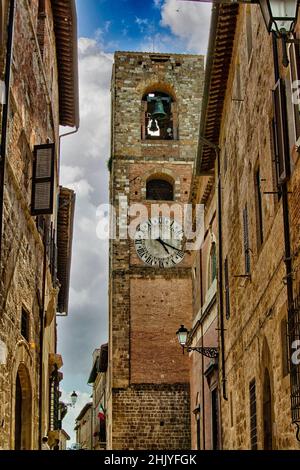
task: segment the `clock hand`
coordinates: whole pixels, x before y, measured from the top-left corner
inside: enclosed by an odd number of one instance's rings
[[[162,245],[167,246],[179,252],[182,252],[182,250],[177,248],[178,247],[175,247],[159,239],[161,244],[164,244]]]
[[[159,238],[157,240],[163,247],[168,254],[170,254],[163,241]]]

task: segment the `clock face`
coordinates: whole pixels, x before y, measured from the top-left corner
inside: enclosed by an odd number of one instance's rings
[[[183,244],[183,230],[180,224],[166,217],[159,217],[155,218],[152,218],[138,226],[135,236],[135,248],[140,259],[146,264],[153,267],[166,268],[174,267],[182,261],[184,257]]]

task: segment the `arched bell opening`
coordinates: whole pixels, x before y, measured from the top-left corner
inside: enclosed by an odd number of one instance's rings
[[[32,446],[32,392],[29,374],[24,364],[21,364],[16,375],[15,388],[15,433],[14,446],[15,450],[31,450]]]
[[[151,91],[144,94],[142,101],[142,140],[174,140],[178,139],[177,112],[177,106],[175,101],[171,95],[161,91]]]

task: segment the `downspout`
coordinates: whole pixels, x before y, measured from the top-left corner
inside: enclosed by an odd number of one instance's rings
[[[206,431],[205,427],[206,423],[205,414],[205,399],[204,395],[205,391],[204,382],[204,355],[201,355],[201,362],[202,372],[201,377],[202,383],[201,381],[202,389],[202,419],[203,429],[202,433],[203,441],[203,450],[207,449],[206,448]],[[200,286],[201,292],[200,290],[201,302],[201,309],[203,305],[203,291],[202,270],[202,249],[200,249]],[[204,345],[203,336],[203,325],[201,321],[201,347],[205,346]]]
[[[43,360],[44,356],[43,352],[44,346],[44,340],[45,318],[45,301],[46,285],[47,263],[47,255],[48,233],[48,227],[45,221],[44,230],[44,234],[43,238],[44,244],[43,269],[42,300],[40,310],[40,339],[39,343],[40,349],[39,374],[39,450],[41,450],[42,439],[43,417]]]
[[[7,141],[8,125],[9,103],[10,92],[11,70],[12,57],[13,49],[14,27],[15,4],[15,0],[11,0],[10,5],[8,29],[7,44],[7,48],[5,70],[5,102],[3,103],[2,120],[2,125],[0,154],[0,268],[2,264],[2,246],[3,224],[4,200],[5,167],[6,165]]]
[[[221,183],[220,160],[220,150],[216,149],[217,160],[218,176],[218,246],[218,261],[219,265],[218,274],[219,304],[220,314],[219,313],[220,323],[220,329],[221,351],[222,383],[223,395],[223,399],[227,401],[228,400],[226,386],[225,359],[225,337],[224,314],[223,287],[223,254],[222,231],[222,192]]]

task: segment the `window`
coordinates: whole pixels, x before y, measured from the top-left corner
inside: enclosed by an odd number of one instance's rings
[[[276,163],[277,161],[279,181],[285,182],[290,175],[290,156],[289,147],[288,128],[287,115],[286,98],[285,83],[281,78],[277,83],[274,90],[273,95],[274,117],[274,127],[275,147]]]
[[[282,376],[284,377],[288,375],[289,371],[289,358],[288,337],[288,324],[286,319],[281,320],[281,342],[282,348],[281,346],[282,356]]]
[[[249,387],[250,407],[250,434],[251,450],[257,450],[257,417],[256,396],[256,383],[254,378],[250,383]]]
[[[290,68],[292,87],[293,98],[294,116],[294,121],[296,141],[300,136],[300,99],[299,90],[300,82],[299,84],[300,76],[300,44],[291,44],[289,49],[290,63]]]
[[[45,0],[39,0],[38,10],[37,29],[37,36],[39,44],[42,57],[43,57],[44,53],[45,39],[45,23],[46,15],[45,4]]]
[[[273,188],[274,192],[277,192],[277,197],[275,194],[275,198],[279,201],[281,197],[280,184],[279,174],[279,170],[277,162],[277,158],[275,150],[275,142],[276,136],[275,123],[275,119],[273,118],[270,123],[270,142],[272,158],[272,168],[273,184]]]
[[[260,168],[258,167],[255,173],[255,182],[256,204],[256,211],[257,233],[257,239],[258,249],[260,249],[261,245],[262,245],[264,240],[263,225],[263,217],[262,196],[261,187]]]
[[[22,307],[21,322],[21,334],[24,339],[28,342],[29,342],[29,313],[23,308]]]
[[[173,201],[174,199],[174,195],[173,184],[165,180],[161,179],[155,179],[150,179],[147,183],[146,192],[146,196],[147,200],[156,200]]]
[[[241,105],[244,100],[243,101],[242,91],[242,87],[241,74],[240,65],[238,62],[236,66],[235,79],[234,93],[232,99],[232,100],[237,102],[238,104],[238,109],[240,109]]]
[[[142,103],[142,139],[161,140],[173,140],[178,138],[178,132],[177,119],[176,104],[172,98],[172,97],[165,93],[157,92],[147,93],[143,98]]]
[[[251,57],[253,45],[252,34],[252,23],[251,8],[248,4],[247,6],[246,15],[246,32],[247,46],[248,62],[249,62]]]
[[[229,319],[230,317],[230,297],[229,278],[228,260],[226,257],[224,264],[224,269],[225,287],[225,298],[226,314],[226,318]]]
[[[35,146],[34,157],[32,188],[32,199],[31,214],[34,215],[52,214],[53,212],[54,181],[55,161],[55,149],[54,144],[46,144],[46,145]]]
[[[248,210],[247,205],[246,205],[243,211],[243,235],[244,239],[243,240],[244,247],[245,267],[245,274],[250,274],[250,254],[249,239],[249,235],[248,214]]]
[[[216,278],[217,274],[217,264],[216,247],[216,243],[212,243],[211,251],[210,251],[209,270],[209,286],[211,285]]]

